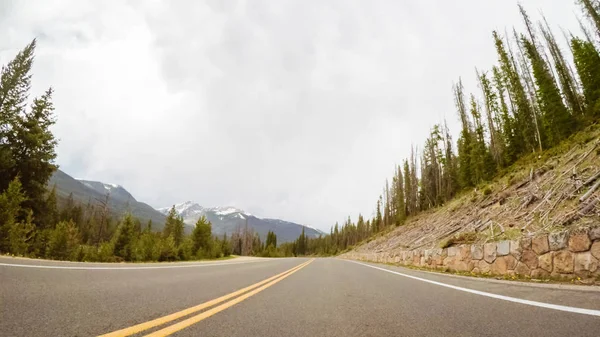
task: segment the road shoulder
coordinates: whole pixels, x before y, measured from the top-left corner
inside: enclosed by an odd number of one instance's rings
[[[411,277],[419,278],[456,287],[460,287],[482,292],[503,296],[512,297],[525,300],[541,302],[551,304],[595,310],[600,310],[600,288],[593,286],[583,286],[559,284],[541,284],[471,277],[415,270],[402,267],[383,264],[361,262],[351,260],[339,259],[348,263],[368,265],[388,270]],[[413,279],[414,283],[420,281]],[[402,277],[400,274],[395,276]]]

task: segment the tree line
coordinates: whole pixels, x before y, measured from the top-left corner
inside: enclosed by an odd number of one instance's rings
[[[487,70],[475,69],[478,86],[478,92],[467,93],[460,79],[452,86],[456,111],[461,127],[460,133],[455,145],[445,121],[432,127],[420,152],[413,146],[410,156],[396,166],[391,181],[386,181],[382,193],[377,200],[372,218],[365,220],[361,214],[355,223],[350,218],[340,226],[337,222],[328,235],[307,239],[302,236],[285,251],[290,255],[333,255],[350,248],[358,243],[393,227],[402,225],[409,216],[443,205],[462,191],[480,186],[505,172],[520,159],[531,155],[538,156],[543,151],[556,146],[578,131],[600,120],[600,2],[596,0],[576,0],[592,28],[593,32],[580,20],[583,38],[563,31],[563,38],[568,44],[568,50],[561,49],[559,41],[544,17],[535,24],[522,6],[518,6],[525,29],[520,33],[514,28],[509,32],[492,32],[492,42],[497,54],[497,62]]]

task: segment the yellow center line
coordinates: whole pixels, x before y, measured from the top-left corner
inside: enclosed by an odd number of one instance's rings
[[[243,295],[231,300],[216,307],[194,316],[145,336],[143,337],[161,337],[168,336],[174,333],[201,321],[218,313],[234,305],[239,303],[252,296],[268,288],[303,268],[315,260],[312,259],[281,277],[274,280],[269,283],[262,286]]]
[[[231,293],[195,306],[161,317],[123,329],[98,336],[99,337],[123,337],[132,335],[152,328],[178,319],[215,305],[249,291],[285,275],[293,272],[303,267],[313,261],[310,260],[281,273],[249,286]]]

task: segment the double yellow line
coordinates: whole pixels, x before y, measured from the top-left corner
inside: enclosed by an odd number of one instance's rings
[[[152,337],[167,336],[201,321],[245,300],[246,299],[268,288],[301,269],[311,263],[314,259],[308,261],[279,274],[234,292],[189,308],[149,321],[99,336],[100,337],[120,337],[129,336],[173,321],[213,306],[225,301],[225,303],[196,315],[147,335],[145,337]]]

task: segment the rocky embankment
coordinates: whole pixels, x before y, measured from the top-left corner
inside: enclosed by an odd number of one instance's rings
[[[351,251],[340,256],[343,258],[373,262],[377,262],[444,270],[466,272],[477,274],[518,276],[522,277],[540,279],[581,279],[588,283],[600,282],[600,226],[574,229],[522,238],[518,240],[509,240],[476,244],[466,244],[444,248],[418,249],[397,249],[375,252],[365,252]]]

